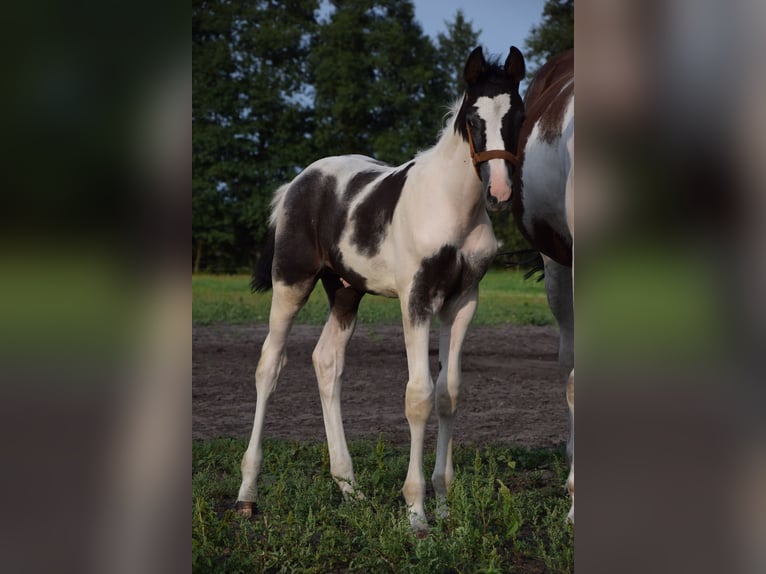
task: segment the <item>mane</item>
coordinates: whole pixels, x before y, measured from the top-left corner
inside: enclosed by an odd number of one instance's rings
[[[423,150],[419,150],[414,159],[419,158],[435,149],[452,135],[456,131],[455,126],[455,119],[459,112],[465,97],[464,93],[449,106],[445,106],[445,112],[443,116],[443,123],[442,127],[438,133],[435,144]]]

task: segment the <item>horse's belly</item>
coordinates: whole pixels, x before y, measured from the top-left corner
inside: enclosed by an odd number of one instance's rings
[[[571,244],[572,240],[567,220],[565,196],[567,178],[571,163],[562,139],[551,145],[532,136],[525,151],[522,188],[522,202],[523,208],[520,222],[525,231],[537,248],[558,261],[564,263],[561,259],[571,259]]]
[[[365,288],[367,292],[388,297],[398,297],[398,291],[396,286],[394,269],[385,254],[381,254],[371,257],[358,251],[347,242],[342,242],[341,246],[343,255],[343,266],[364,279]]]

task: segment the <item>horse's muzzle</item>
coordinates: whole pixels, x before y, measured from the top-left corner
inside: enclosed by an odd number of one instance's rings
[[[499,212],[504,211],[510,207],[512,195],[508,197],[508,199],[501,201],[491,193],[491,187],[488,186],[485,200],[486,206],[489,211],[495,212]]]

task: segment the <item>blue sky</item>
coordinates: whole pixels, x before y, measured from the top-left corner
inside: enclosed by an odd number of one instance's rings
[[[461,8],[467,20],[472,21],[474,30],[481,30],[480,41],[484,47],[486,53],[506,55],[511,45],[515,45],[523,51],[524,41],[533,25],[539,24],[541,18],[544,0],[412,0],[415,6],[416,16],[425,33],[435,39],[438,33],[446,30],[445,21],[452,20],[456,11]]]

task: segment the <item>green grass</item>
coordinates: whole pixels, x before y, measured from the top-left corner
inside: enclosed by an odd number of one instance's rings
[[[432,528],[428,537],[419,540],[410,531],[400,489],[407,471],[407,448],[388,445],[381,441],[351,441],[350,446],[358,481],[366,500],[346,503],[330,476],[327,445],[264,440],[264,459],[259,485],[259,514],[247,521],[232,510],[240,479],[239,462],[246,445],[243,441],[223,439],[193,443],[192,559],[194,572],[285,572],[308,573],[343,572],[375,573],[380,572],[570,572],[573,568],[573,531],[564,521],[570,504],[562,489],[568,469],[564,449],[517,449],[504,446],[454,447],[456,477],[449,496],[450,516],[445,519],[433,518],[433,494],[429,491],[426,508]],[[433,465],[433,452],[426,457],[426,470]]]
[[[542,282],[523,279],[523,272],[510,270],[490,270],[480,285],[479,305],[473,324],[480,325],[516,324],[521,325],[545,325],[555,323],[549,310]],[[195,324],[267,322],[272,292],[251,294],[248,275],[210,275],[202,274],[192,276],[192,319]],[[358,321],[362,324],[397,324],[402,321],[398,300],[369,295],[361,301]],[[300,324],[323,324],[327,316],[327,299],[319,284],[295,320]]]

